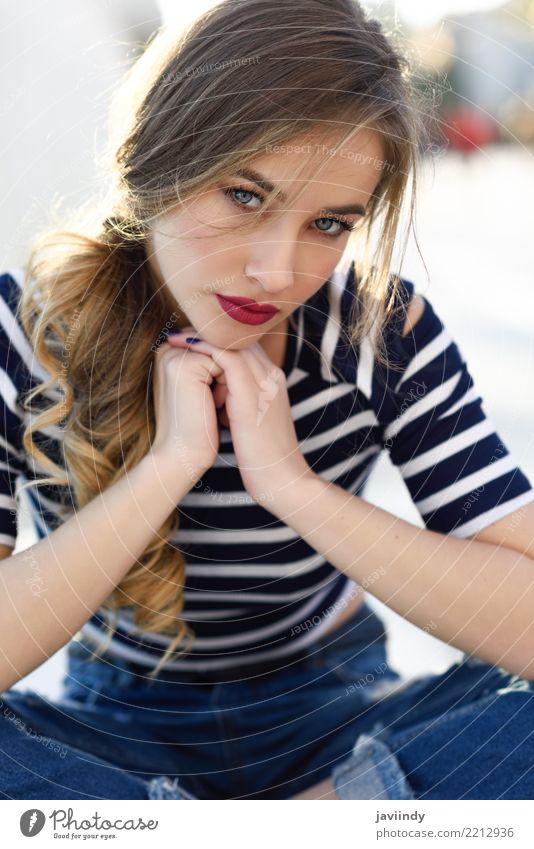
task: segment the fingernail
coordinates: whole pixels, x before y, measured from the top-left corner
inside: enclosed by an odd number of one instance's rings
[[[187,337],[185,341],[188,343],[193,344],[201,341],[201,339],[194,337]]]

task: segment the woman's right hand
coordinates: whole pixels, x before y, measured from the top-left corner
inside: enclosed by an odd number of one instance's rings
[[[194,352],[194,348],[185,349],[173,348],[168,341],[160,345],[154,354],[153,379],[153,392],[156,423],[156,435],[150,453],[166,457],[169,463],[175,463],[190,470],[193,475],[200,475],[212,466],[219,449],[220,433],[214,397],[211,386],[213,380],[223,374],[222,368],[208,355]],[[192,334],[196,334],[194,328],[182,328]]]

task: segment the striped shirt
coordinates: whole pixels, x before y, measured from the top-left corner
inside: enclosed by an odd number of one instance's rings
[[[427,298],[423,315],[405,338],[402,334],[407,304],[414,293],[414,284],[403,277],[395,300],[403,309],[387,321],[384,330],[388,361],[386,366],[375,361],[368,336],[356,347],[348,338],[349,315],[357,297],[354,264],[343,260],[326,283],[291,315],[284,365],[293,422],[304,458],[317,475],[360,497],[380,453],[387,450],[403,479],[426,528],[464,539],[534,499],[534,488],[486,416],[463,357]],[[286,658],[316,641],[360,588],[345,574],[332,566],[291,528],[270,513],[268,502],[254,502],[243,488],[229,429],[222,428],[217,460],[178,505],[180,525],[172,540],[186,559],[183,618],[197,635],[191,649],[168,663],[167,669],[203,671],[229,669]],[[15,313],[23,275],[19,269],[0,276],[0,365],[3,424],[0,464],[0,543],[16,545],[15,483],[36,477],[20,440],[25,416],[18,394],[49,376],[36,359]],[[153,667],[171,641],[168,636],[145,633],[134,625],[132,608],[124,608],[117,619],[118,630],[107,650],[113,655]],[[32,519],[40,539],[73,514],[61,505],[59,487],[44,487],[28,491]],[[38,445],[62,466],[61,425],[37,433]],[[100,641],[111,613],[100,609],[83,625],[80,635],[92,643]]]

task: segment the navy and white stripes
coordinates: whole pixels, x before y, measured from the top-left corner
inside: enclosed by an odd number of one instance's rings
[[[404,308],[385,327],[389,365],[376,364],[368,338],[357,349],[348,344],[347,323],[356,294],[354,265],[340,264],[328,282],[292,315],[284,368],[296,431],[302,452],[317,474],[359,496],[381,451],[387,450],[402,476],[427,528],[465,538],[534,499],[534,490],[488,419],[459,350],[426,298],[424,314],[407,337],[401,335],[407,303],[415,292],[412,282],[402,279],[396,300]],[[228,428],[223,428],[217,461],[179,504],[180,526],[173,541],[187,561],[183,616],[197,635],[191,651],[168,664],[169,669],[215,670],[243,667],[252,663],[287,657],[317,640],[360,588],[269,512],[269,501],[255,503],[243,488]],[[45,378],[14,315],[22,276],[16,271],[0,276],[0,383],[3,425],[0,435],[0,542],[15,546],[14,486],[17,475],[32,475],[20,440],[23,415],[17,400],[21,388]],[[118,631],[107,651],[150,667],[159,660],[170,638],[141,632],[134,626],[132,610],[125,609],[118,618]],[[68,513],[54,509],[56,492],[45,489],[32,492],[31,507],[39,537],[56,527]],[[100,610],[84,626],[81,633],[92,642],[102,637],[109,615]],[[47,431],[55,460],[60,456],[59,445]]]

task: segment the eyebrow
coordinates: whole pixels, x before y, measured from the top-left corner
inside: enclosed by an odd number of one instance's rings
[[[254,170],[246,167],[235,170],[236,175],[255,183],[269,194],[277,190],[277,187],[270,181]],[[321,211],[327,211],[341,215],[353,214],[366,215],[366,208],[360,204],[349,204],[335,208],[328,206],[321,207]],[[278,190],[281,201],[287,201],[287,196],[282,190]]]

